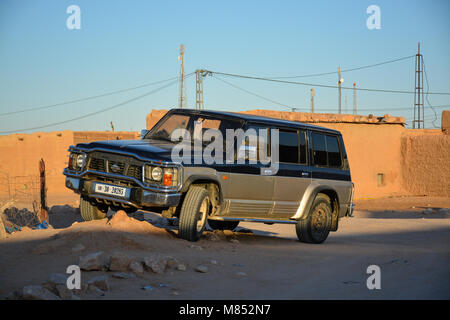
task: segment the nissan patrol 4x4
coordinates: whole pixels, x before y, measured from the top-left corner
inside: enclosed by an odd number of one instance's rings
[[[88,220],[105,218],[109,207],[114,210],[122,209],[129,213],[139,209],[160,213],[178,227],[178,236],[191,242],[199,239],[207,223],[213,229],[235,229],[240,221],[295,224],[298,240],[309,243],[323,243],[331,231],[337,231],[340,217],[352,216],[354,186],[351,180],[350,170],[342,136],[339,131],[302,123],[236,113],[200,110],[172,109],[149,131],[143,130],[140,140],[99,141],[71,146],[68,165],[64,170],[67,187],[80,194],[80,209],[83,219]],[[211,151],[211,145],[218,147]]]

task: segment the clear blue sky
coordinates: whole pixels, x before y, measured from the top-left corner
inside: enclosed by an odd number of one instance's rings
[[[223,72],[262,76],[288,76],[335,71],[339,65],[344,69],[372,64],[415,54],[420,40],[430,85],[430,92],[450,92],[450,1],[417,1],[262,1],[115,1],[73,0],[69,1],[37,0],[1,0],[0,7],[0,113],[14,111],[76,99],[175,77],[179,74],[178,47],[183,43],[186,47],[185,63],[186,73],[202,68]],[[110,121],[114,122],[116,130],[139,130],[145,127],[145,115],[152,109],[178,107],[178,84],[110,111],[84,119],[35,131],[71,130],[108,130]],[[97,99],[33,112],[0,117],[0,131],[23,129],[66,120],[111,106],[159,87],[153,86]],[[343,74],[345,87],[357,82],[359,87],[414,91],[414,58],[390,64]],[[209,76],[204,83],[206,109],[239,111],[258,108],[280,110],[287,109],[233,88]],[[251,80],[224,78],[229,82],[275,101],[307,111],[310,107],[310,87],[269,83]],[[413,94],[399,94],[358,92],[357,102],[360,113],[382,115],[386,113],[412,118]],[[337,89],[316,88],[315,112],[330,112],[337,109]],[[73,3],[81,8],[81,30],[69,30],[66,26],[66,8]],[[368,30],[366,8],[373,3],[381,8],[381,30]],[[328,76],[294,79],[303,82],[337,85],[337,74]],[[195,81],[193,76],[186,80],[188,107],[195,107]],[[428,96],[432,105],[450,105],[450,95]],[[343,90],[342,107],[351,113],[353,102],[352,92]],[[426,108],[426,127],[432,127],[433,111]],[[437,107],[438,125],[443,107]]]

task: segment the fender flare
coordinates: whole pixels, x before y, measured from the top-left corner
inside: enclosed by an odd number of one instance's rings
[[[219,179],[215,176],[209,175],[205,175],[193,174],[188,177],[183,183],[183,185],[181,189],[181,193],[186,193],[191,185],[194,184],[209,183],[213,183],[217,185],[218,186],[219,194],[219,200],[221,204],[223,200],[223,197],[221,185]]]
[[[296,220],[303,220],[308,218],[310,211],[312,205],[318,193],[322,193],[327,194],[330,198],[333,203],[333,197],[337,198],[335,199],[336,203],[338,207],[336,211],[337,211],[337,217],[339,214],[339,201],[338,194],[335,189],[327,185],[322,185],[314,181],[313,181],[306,190],[301,201],[296,213],[291,219]],[[336,218],[333,214],[333,220]],[[334,208],[332,208],[332,209],[334,213]],[[329,195],[331,192],[332,196]]]

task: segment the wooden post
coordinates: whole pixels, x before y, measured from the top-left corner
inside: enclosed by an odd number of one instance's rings
[[[39,163],[40,179],[40,209],[38,214],[38,218],[40,222],[44,221],[45,220],[48,224],[49,222],[48,210],[47,203],[47,193],[45,179],[45,163],[43,159],[41,159]]]

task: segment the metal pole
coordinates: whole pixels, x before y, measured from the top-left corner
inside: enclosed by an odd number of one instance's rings
[[[357,114],[357,110],[356,93],[356,83],[353,83],[353,114],[355,115]]]
[[[185,101],[184,94],[184,58],[185,46],[182,44],[179,49],[180,51],[180,56],[177,58],[181,61],[180,72],[180,83],[179,102],[179,108],[183,108],[184,104],[184,99]]]
[[[314,101],[315,91],[312,87],[310,90],[311,92],[311,113],[314,113]]]
[[[341,104],[341,87],[343,80],[341,77],[341,69],[342,68],[338,67],[338,89],[339,95],[338,108],[338,112],[340,115],[342,111]]]

